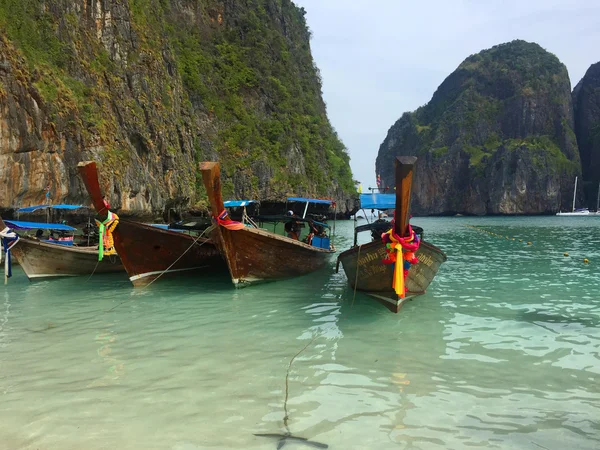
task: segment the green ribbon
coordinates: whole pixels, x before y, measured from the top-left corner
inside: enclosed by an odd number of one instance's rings
[[[106,229],[106,224],[113,220],[113,213],[110,211],[108,211],[107,218],[102,222],[96,220],[99,227],[99,249],[98,260],[102,262],[104,255],[104,244],[103,240]]]

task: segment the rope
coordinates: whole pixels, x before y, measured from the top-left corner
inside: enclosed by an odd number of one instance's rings
[[[87,282],[91,279],[95,272],[100,262],[99,259],[96,263],[95,267],[90,275],[86,281]]]
[[[353,306],[355,299],[356,295],[358,278],[359,272],[359,261],[362,244],[360,244],[359,247],[357,257],[356,269],[356,273],[354,285],[354,292],[351,307],[352,310]]]
[[[303,348],[292,357],[289,363],[286,375],[285,384],[286,388],[284,404],[284,411],[285,415],[283,420],[287,433],[291,435],[291,433],[288,424],[289,415],[288,413],[287,404],[289,396],[289,377],[292,365],[295,359],[302,353],[314,342],[318,335],[315,335]]]
[[[208,229],[206,229],[201,233],[183,253],[168,267],[163,271],[154,279],[149,283],[141,288],[140,290],[148,287],[161,277],[167,272],[197,243],[200,238],[202,238]],[[116,309],[123,304],[134,300],[130,299],[122,302],[116,305],[112,308],[106,311],[107,313],[112,311]],[[200,247],[209,241],[206,241],[199,245]]]

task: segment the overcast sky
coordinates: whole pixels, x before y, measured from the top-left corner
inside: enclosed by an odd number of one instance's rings
[[[311,44],[313,56],[321,71],[324,97],[331,122],[349,151],[355,179],[361,181],[364,189],[375,184],[375,160],[379,147],[393,123],[406,111],[411,111],[429,101],[436,88],[469,55],[497,44],[517,39],[535,42],[556,55],[568,68],[572,86],[577,84],[591,64],[600,61],[600,0],[428,0],[415,1],[401,0],[293,0],[306,9],[308,25],[313,34]]]

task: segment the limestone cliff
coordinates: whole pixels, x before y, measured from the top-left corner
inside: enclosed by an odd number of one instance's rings
[[[203,202],[203,189],[196,170],[198,160],[219,160],[222,164],[225,197],[249,197],[281,201],[287,194],[345,198],[353,189],[348,154],[327,119],[318,70],[312,60],[304,11],[288,0],[249,0],[242,2],[227,0],[4,0],[0,5],[0,207],[5,208],[41,202],[49,185],[52,202],[88,202],[75,168],[78,161],[92,159],[99,161],[102,179],[114,207],[137,212],[162,211],[166,207],[184,207]]]
[[[405,113],[390,129],[379,150],[376,166],[385,186],[393,186],[393,158],[397,155],[415,155],[419,157],[414,180],[412,209],[415,214],[531,214],[555,212],[560,208],[570,209],[574,178],[581,172],[576,139],[573,130],[573,114],[569,78],[565,66],[554,56],[536,44],[514,40],[468,57],[439,87],[428,104],[411,113]]]
[[[580,153],[586,198],[589,207],[595,209],[597,205],[598,192],[600,181],[600,61],[590,67],[583,78],[573,90],[573,100],[575,115],[575,129]]]

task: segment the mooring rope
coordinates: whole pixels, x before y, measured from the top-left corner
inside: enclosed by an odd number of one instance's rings
[[[141,288],[140,289],[144,289],[148,287],[152,284],[173,267],[192,247],[197,244],[197,243],[204,235],[208,229],[206,229],[201,233],[183,253],[168,267],[149,283]],[[123,301],[112,308],[104,312],[111,312],[116,309],[123,304],[134,300],[129,299]],[[198,246],[200,247],[209,241],[207,240],[202,243]]]
[[[295,359],[302,353],[314,342],[318,335],[315,335],[303,348],[292,357],[289,363],[286,375],[285,384],[284,412],[285,413],[283,421],[287,432],[291,434],[288,424],[289,415],[288,413],[287,404],[289,396],[289,377],[292,365]]]
[[[358,250],[356,266],[356,273],[354,285],[354,290],[352,303],[351,305],[351,309],[352,309],[355,299],[357,290],[357,286],[359,271],[359,260],[362,247],[362,244],[360,244]]]

